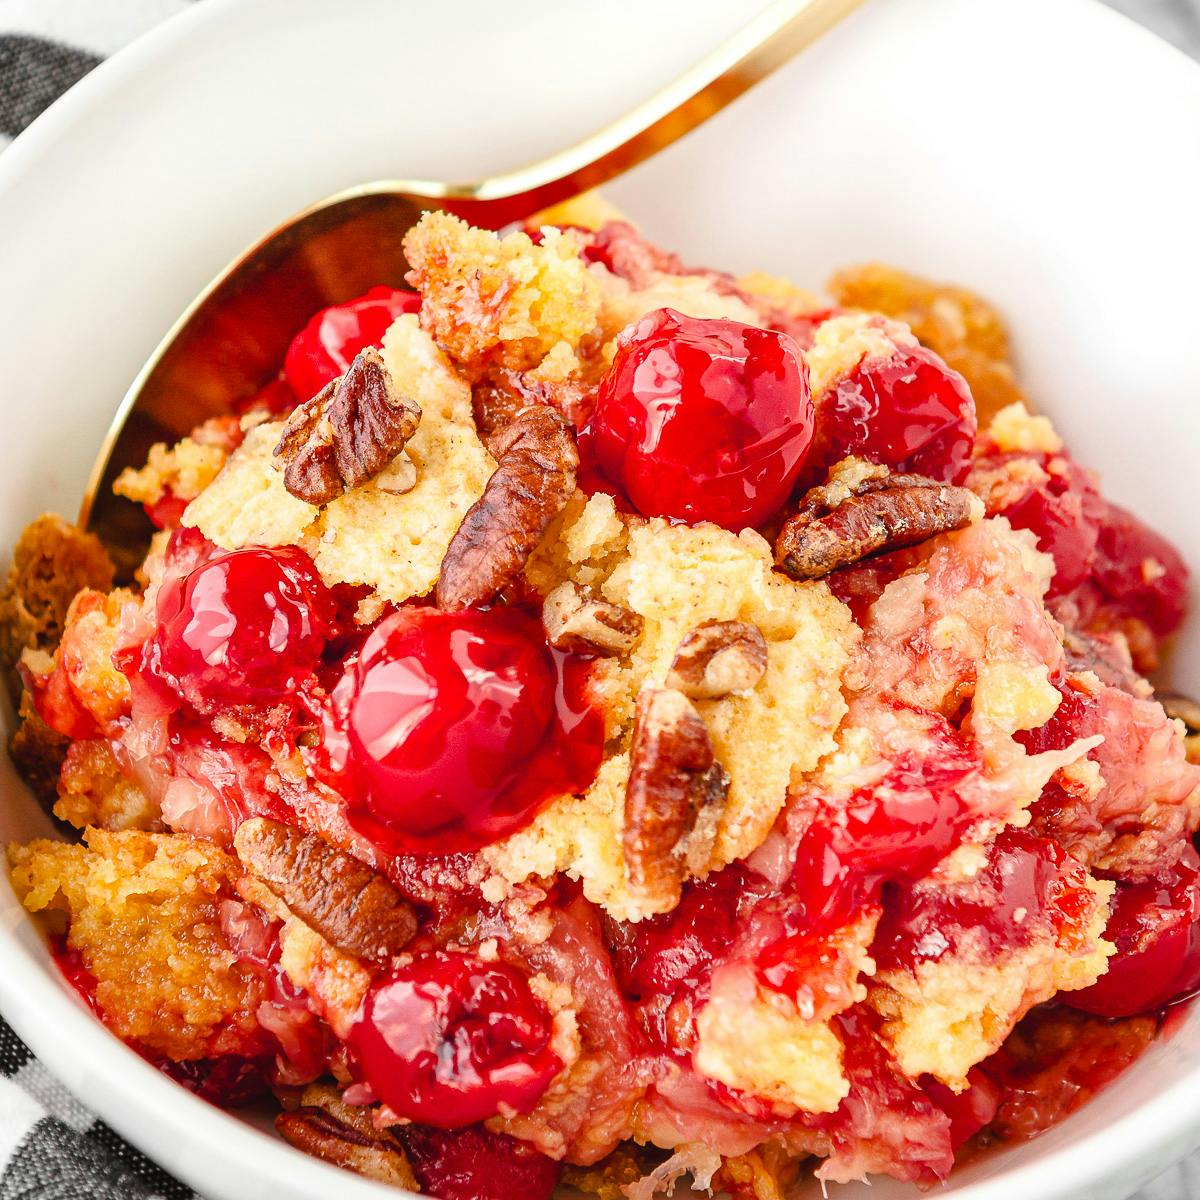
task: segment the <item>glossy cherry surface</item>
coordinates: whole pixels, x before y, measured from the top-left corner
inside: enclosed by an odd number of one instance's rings
[[[590,429],[599,466],[643,515],[668,517],[690,522],[711,521],[735,530],[764,523],[786,503],[812,440],[813,412],[806,362],[788,335],[727,320],[691,318],[668,308],[648,313],[621,334],[614,363],[602,382]]]
[[[157,627],[143,649],[142,670],[203,713],[244,705],[268,706],[285,699],[311,676],[332,631],[334,602],[308,556],[298,549],[249,547],[213,557],[187,574],[167,579],[157,596]]]
[[[348,1042],[363,1077],[375,1094],[402,1116],[420,1123],[446,1129],[470,1125],[497,1114],[501,1105],[524,1113],[532,1107],[562,1065],[550,1047],[551,1019],[545,1007],[532,995],[525,977],[510,966],[463,953],[436,952],[395,968],[371,987]]]
[[[580,660],[550,652],[538,623],[524,611],[498,609],[451,614],[424,608],[404,608],[378,625],[333,693],[333,722],[326,739],[334,770],[341,772],[352,823],[378,843],[401,853],[443,853],[478,848],[526,824],[550,795],[579,790],[591,781],[603,750],[603,719],[583,699],[584,667]]]
[[[285,358],[284,379],[299,403],[309,399],[328,383],[344,374],[356,355],[364,348],[381,346],[384,333],[401,314],[418,312],[421,298],[413,292],[378,286],[347,303],[326,308],[315,314],[292,342]]]
[[[550,1200],[561,1172],[561,1164],[538,1152],[529,1144],[479,1126],[449,1131],[412,1126],[402,1132],[410,1161],[423,1191],[442,1200]]]
[[[800,843],[793,874],[793,887],[805,915],[805,927],[819,932],[829,930],[854,917],[864,907],[878,903],[881,886],[888,880],[918,881],[957,846],[976,816],[962,802],[956,787],[980,767],[978,757],[949,723],[930,714],[928,751],[899,755],[881,780],[852,794],[843,804],[827,809]]]
[[[1055,842],[1009,827],[989,846],[987,861],[970,886],[962,889],[897,889],[886,908],[870,952],[881,968],[899,967],[911,969],[920,961],[936,960],[956,946],[960,932],[966,930],[998,953],[1009,953],[1035,930],[1052,931],[1057,938],[1081,938],[1096,903],[1084,867]]]
[[[823,399],[817,421],[818,459],[822,469],[851,454],[903,471],[923,474],[942,481],[961,482],[969,468],[977,426],[974,402],[966,381],[926,347],[915,347],[888,357],[865,361],[837,383]]]
[[[1109,959],[1107,973],[1087,989],[1063,994],[1060,999],[1071,1007],[1104,1017],[1122,1017],[1153,1011],[1200,988],[1200,859],[1190,846],[1184,858],[1159,878],[1132,884],[1118,884],[1105,936],[1117,946],[1117,954]]]

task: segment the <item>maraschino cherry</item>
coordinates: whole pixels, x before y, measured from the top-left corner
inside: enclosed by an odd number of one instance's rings
[[[299,403],[310,399],[328,383],[345,373],[355,356],[364,348],[381,346],[384,333],[401,314],[418,312],[421,300],[417,293],[378,285],[359,297],[342,304],[323,309],[314,315],[292,342],[287,352],[284,368],[285,381]]]
[[[335,612],[333,600],[310,558],[300,549],[249,547],[214,557],[185,575],[167,581],[158,594],[156,629],[143,648],[142,670],[202,713],[246,705],[267,706],[286,698],[310,678],[333,631]]]
[[[329,764],[348,800],[350,821],[373,841],[394,853],[446,853],[479,848],[525,825],[549,796],[580,790],[591,781],[603,750],[603,718],[582,699],[582,661],[550,652],[539,625],[528,613],[510,608],[452,613],[409,606],[387,618],[375,629],[335,689],[326,746]]]
[[[1200,859],[1190,845],[1182,859],[1158,878],[1131,884],[1118,884],[1105,937],[1116,944],[1117,953],[1109,959],[1107,972],[1089,988],[1062,994],[1061,1001],[1074,1008],[1105,1017],[1124,1017],[1154,1010],[1200,989]]]
[[[436,952],[397,967],[371,987],[348,1039],[355,1060],[373,1092],[401,1116],[425,1125],[447,1129],[470,1125],[495,1115],[502,1108],[528,1112],[563,1065],[550,1046],[552,1023],[546,1007],[534,997],[524,976],[511,966],[465,953]]]
[[[665,308],[648,313],[621,334],[612,367],[602,382],[589,433],[601,469],[643,515],[673,518],[689,522],[710,521],[734,530],[767,522],[787,501],[813,438],[813,408],[807,366],[796,344],[788,335],[724,319],[699,319]]]
[[[562,1164],[539,1152],[529,1143],[477,1126],[451,1131],[410,1125],[401,1132],[409,1158],[423,1192],[444,1200],[551,1200],[562,1169]]]
[[[851,454],[902,472],[920,473],[938,480],[959,483],[968,473],[977,426],[974,402],[966,381],[930,350],[919,346],[898,350],[893,356],[863,361],[824,396],[818,416],[818,433],[811,464],[823,469]]]

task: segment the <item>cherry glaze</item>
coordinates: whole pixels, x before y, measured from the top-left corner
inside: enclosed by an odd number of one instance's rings
[[[1002,1096],[1000,1087],[979,1067],[973,1067],[967,1075],[968,1085],[965,1091],[956,1093],[942,1083],[931,1079],[924,1082],[924,1091],[950,1120],[950,1139],[952,1148],[956,1150],[987,1125],[995,1118]]]
[[[449,1131],[412,1126],[402,1131],[407,1152],[422,1191],[445,1200],[550,1200],[561,1172],[561,1164],[540,1153],[529,1144],[501,1133],[494,1133],[481,1126]]]
[[[212,558],[187,574],[165,581],[157,600],[157,626],[142,651],[142,672],[204,714],[244,705],[267,706],[289,697],[312,675],[334,626],[333,600],[308,556],[298,549],[249,547]]]
[[[896,967],[911,969],[920,961],[936,960],[955,947],[958,930],[972,930],[999,953],[1010,951],[1023,932],[1050,924],[1060,938],[1083,937],[1082,923],[1087,923],[1094,906],[1094,896],[1086,886],[1087,874],[1083,866],[1055,842],[1009,827],[989,846],[987,862],[975,878],[977,887],[960,890],[898,888],[886,906],[870,951],[881,969]]]
[[[398,967],[372,985],[347,1041],[364,1078],[376,1095],[407,1119],[444,1129],[457,1128],[493,1117],[502,1106],[527,1113],[563,1065],[550,1047],[551,1019],[545,1007],[533,996],[523,975],[504,963],[488,963],[469,953],[436,952]]]
[[[878,904],[883,884],[890,880],[914,882],[926,876],[959,842],[976,817],[961,802],[956,787],[980,766],[978,755],[945,720],[930,713],[928,750],[899,755],[879,783],[858,790],[844,803],[828,810],[800,842],[792,879],[807,931],[822,933],[844,924],[864,908]]]
[[[348,802],[351,822],[377,844],[394,853],[446,853],[479,848],[527,824],[549,796],[582,790],[592,781],[603,751],[603,718],[584,699],[587,663],[575,656],[557,654],[547,647],[539,624],[523,610],[503,609],[450,614],[427,608],[404,608],[382,621],[334,690],[331,717],[326,733],[326,756]]]
[[[364,348],[381,346],[384,333],[401,314],[418,312],[421,300],[417,293],[377,285],[358,298],[317,312],[293,340],[286,354],[284,372],[286,384],[298,402],[306,401],[345,372],[357,354]]]
[[[1200,989],[1200,859],[1190,845],[1182,859],[1155,879],[1137,883],[1119,883],[1104,936],[1117,945],[1117,954],[1109,959],[1107,973],[1087,989],[1062,994],[1060,1000],[1071,1007],[1103,1017],[1124,1017],[1153,1011]]]
[[[1055,558],[1055,573],[1047,596],[1051,599],[1070,597],[1086,621],[1099,605],[1109,613],[1142,619],[1158,637],[1166,636],[1179,627],[1186,611],[1189,571],[1177,549],[1130,512],[1104,499],[1093,475],[1065,454],[1032,456],[1046,475],[1000,511],[1017,528],[1034,532],[1040,549]],[[1000,465],[1008,456],[992,456],[982,460],[985,466]]]
[[[590,432],[599,466],[643,515],[668,517],[690,522],[711,521],[735,530],[764,523],[786,503],[812,439],[813,409],[806,362],[788,335],[727,320],[691,318],[668,308],[650,312],[621,334],[614,363],[602,382]]]
[[[862,362],[824,397],[817,418],[817,444],[812,463],[824,470],[849,454],[905,472],[914,472],[947,482],[961,482],[969,468],[977,426],[974,402],[966,381],[926,347],[914,347],[889,357]]]

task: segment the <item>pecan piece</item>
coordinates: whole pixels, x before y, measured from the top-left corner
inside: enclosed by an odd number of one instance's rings
[[[529,373],[494,366],[472,390],[473,412],[479,434],[490,448],[493,442],[524,408],[535,405],[547,405],[555,409],[576,427],[583,426],[591,415],[595,403],[596,387],[572,378],[551,381],[539,379]]]
[[[288,909],[339,950],[362,959],[385,961],[401,951],[416,933],[417,921],[412,907],[386,879],[354,857],[337,850],[320,838],[278,821],[254,817],[240,825],[233,840],[236,853],[246,869],[284,902]]]
[[[276,1129],[284,1139],[303,1152],[366,1177],[414,1192],[419,1192],[419,1186],[403,1148],[391,1131],[375,1128],[369,1108],[346,1105],[334,1087],[316,1084],[305,1088],[298,1108],[280,1113],[275,1120]]]
[[[579,454],[566,421],[550,407],[535,406],[524,409],[494,440],[493,451],[499,463],[479,500],[467,511],[442,560],[436,592],[437,605],[444,610],[458,610],[489,602],[518,575],[546,530],[574,493]]]
[[[702,835],[710,849],[720,809],[728,790],[728,779],[715,757],[706,725],[690,701],[681,692],[668,688],[644,688],[637,698],[631,749],[631,767],[626,789],[622,846],[629,888],[652,903],[657,911],[665,911],[678,902],[687,864],[695,856],[689,843],[694,830]]]
[[[818,579],[837,569],[885,552],[918,544],[938,534],[960,529],[982,517],[982,503],[970,490],[913,474],[888,474],[881,468],[860,472],[847,484],[845,464],[838,464],[826,485],[810,490],[797,513],[783,525],[774,547],[777,565],[796,580]]]
[[[754,688],[765,673],[768,659],[765,639],[756,625],[744,622],[711,620],[703,623],[689,632],[681,642],[666,678],[666,686],[678,690],[692,699],[709,699]]]
[[[543,624],[549,643],[556,648],[583,654],[614,656],[629,652],[640,638],[645,620],[638,614],[622,606],[604,601],[567,582],[553,589],[543,603]]]
[[[292,412],[273,454],[283,462],[285,488],[296,498],[317,506],[329,503],[345,492],[375,477],[396,458],[417,429],[422,414],[418,403],[399,395],[378,350],[368,347],[358,354],[345,374]]]
[[[1189,696],[1176,692],[1163,692],[1156,695],[1168,717],[1182,721],[1190,737],[1200,734],[1200,704]]]

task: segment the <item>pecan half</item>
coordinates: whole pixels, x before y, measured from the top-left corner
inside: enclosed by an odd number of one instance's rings
[[[796,580],[818,579],[837,569],[879,554],[923,542],[938,534],[960,529],[982,516],[982,504],[972,491],[918,475],[869,471],[847,484],[838,480],[836,467],[828,483],[807,493],[798,513],[785,522],[774,547],[778,567]]]
[[[362,959],[385,961],[401,951],[417,932],[415,912],[390,882],[354,857],[337,850],[322,839],[285,824],[265,818],[252,818],[239,826],[234,839],[235,851],[246,869],[285,903],[288,909],[339,950]]]
[[[369,1108],[346,1105],[334,1087],[326,1085],[311,1085],[302,1092],[299,1108],[281,1113],[274,1119],[277,1130],[284,1139],[303,1152],[372,1179],[415,1192],[419,1192],[419,1186],[403,1148],[391,1131],[375,1128]]]
[[[754,688],[765,673],[768,660],[766,641],[758,627],[746,622],[711,620],[703,623],[689,632],[681,642],[665,681],[667,687],[676,689],[692,699],[709,699]]]
[[[368,347],[357,355],[347,372],[300,406],[289,417],[274,453],[284,464],[284,485],[294,497],[314,505],[323,505],[378,475],[402,450],[417,428],[422,414],[418,403],[399,395],[378,350]]]
[[[535,406],[524,409],[495,439],[492,450],[499,462],[479,500],[467,511],[442,560],[436,593],[438,607],[455,611],[490,601],[518,575],[553,519],[560,513],[574,492],[579,455],[566,421],[550,407]]]
[[[1160,692],[1156,696],[1168,717],[1182,721],[1190,737],[1200,734],[1200,704],[1190,697],[1178,692]]]
[[[632,891],[650,901],[657,911],[665,911],[678,901],[689,855],[689,836],[698,827],[710,838],[716,835],[713,819],[728,790],[728,779],[715,757],[705,722],[683,693],[669,688],[645,688],[637,698],[631,749],[631,767],[626,789],[622,846],[628,884]]]
[[[614,656],[629,652],[640,638],[645,620],[638,614],[622,606],[604,601],[567,582],[553,589],[543,603],[543,624],[549,643],[556,648],[577,653]]]

